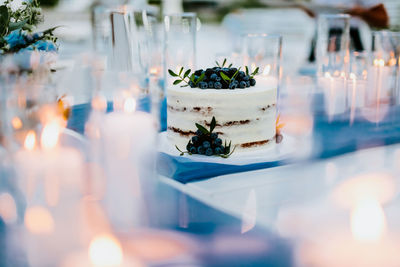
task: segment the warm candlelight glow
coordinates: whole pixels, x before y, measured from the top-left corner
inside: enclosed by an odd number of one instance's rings
[[[46,124],[43,129],[41,137],[41,144],[43,148],[48,149],[54,148],[57,145],[61,129],[60,128],[60,127],[56,121],[53,121],[53,122]]]
[[[334,70],[333,76],[337,77],[341,74],[340,73],[337,69],[335,72]]]
[[[133,113],[135,111],[136,107],[136,100],[134,98],[130,97],[131,98],[127,98],[124,103],[124,111],[127,113]]]
[[[374,59],[373,63],[374,65],[374,66],[378,67],[382,67],[385,66],[385,61],[382,59]]]
[[[0,216],[4,222],[8,223],[12,223],[16,221],[17,217],[17,213],[15,200],[14,199],[10,194],[5,192],[0,194]]]
[[[265,76],[269,75],[269,74],[271,70],[271,65],[269,64],[267,64],[264,69],[263,71],[263,75]]]
[[[331,74],[329,72],[325,72],[324,75],[325,78],[331,78]]]
[[[354,238],[358,241],[377,241],[384,235],[386,228],[386,220],[384,212],[378,200],[372,197],[368,198],[368,197],[364,199],[359,201],[354,209],[351,214],[351,230]]]
[[[52,216],[49,211],[45,208],[40,206],[34,206],[36,207],[32,207],[28,208],[25,214],[25,218],[24,220],[25,226],[31,233],[38,234],[47,234],[51,233],[54,229],[54,221]]]
[[[345,208],[354,209],[362,200],[372,197],[382,204],[389,202],[395,195],[397,191],[396,190],[394,179],[391,175],[384,173],[373,173],[361,175],[345,181],[338,186],[334,192],[333,196],[335,203],[336,203]]]
[[[159,71],[158,72],[158,68],[154,67],[150,69],[150,74],[153,75],[157,75]]]
[[[25,138],[24,144],[24,148],[27,150],[31,151],[35,148],[36,142],[36,135],[34,131],[32,130],[30,130],[27,134]]]
[[[396,58],[392,57],[394,58],[390,58],[388,62],[388,65],[391,66],[395,66],[397,62]]]
[[[108,234],[104,234],[95,237],[91,242],[89,248],[89,257],[91,262],[94,266],[99,267],[117,266],[122,264],[123,260],[123,254],[121,246],[118,240],[114,237]]]
[[[11,122],[11,123],[13,127],[13,128],[17,130],[22,128],[23,124],[20,118],[18,117],[14,117]]]
[[[100,95],[96,95],[92,100],[91,105],[94,110],[99,111],[105,111],[107,108],[107,100],[104,96]]]

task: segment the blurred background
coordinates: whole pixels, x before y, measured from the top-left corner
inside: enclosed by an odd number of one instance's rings
[[[166,0],[162,1],[156,0],[135,0],[131,1],[109,0],[46,0],[41,2],[45,7],[45,22],[41,27],[46,28],[56,25],[63,25],[55,32],[61,41],[60,50],[60,59],[80,54],[79,53],[92,49],[92,12],[96,6],[113,5],[128,3],[137,7],[150,9],[159,15],[164,14],[182,12],[196,12],[200,21],[198,28],[197,49],[202,58],[197,58],[197,66],[201,67],[212,64],[216,58],[230,56],[241,49],[237,40],[241,33],[262,32],[273,34],[278,33],[283,36],[283,64],[284,74],[296,74],[307,66],[311,42],[316,31],[315,26],[315,17],[310,16],[309,11],[316,13],[325,13],[331,11],[325,7],[331,5],[339,7],[347,1],[309,0],[305,1],[273,0],[247,0],[243,1],[223,0]],[[382,0],[375,3],[383,2],[390,17],[390,30],[399,30],[400,20],[400,0]],[[371,28],[364,22],[360,23],[361,37],[366,45],[370,44]]]

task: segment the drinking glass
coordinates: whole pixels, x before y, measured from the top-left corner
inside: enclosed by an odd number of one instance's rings
[[[259,70],[259,75],[256,82],[263,84],[279,89],[279,81],[281,77],[281,65],[282,37],[279,35],[262,34],[248,34],[243,36],[243,65],[248,67],[251,74],[258,66]]]
[[[331,76],[337,77],[345,75],[348,76],[349,58],[349,40],[350,20],[350,16],[345,14],[323,14],[318,17],[317,45],[316,52],[317,50],[317,72],[319,76],[322,76],[328,72]]]
[[[94,7],[92,11],[92,43],[94,51],[99,54],[106,55],[109,53],[111,43],[111,27],[110,14],[111,10],[109,6],[99,5]]]
[[[196,13],[179,13],[177,14],[167,14],[164,18],[164,70],[166,81],[166,86],[172,84],[172,80],[167,73],[167,70],[170,69],[178,73],[181,67],[187,69],[194,69],[196,65],[196,43],[197,21],[197,17]]]
[[[110,13],[111,27],[111,66],[113,70],[122,71],[127,71],[142,72],[143,74],[147,74],[149,68],[151,43],[154,39],[155,32],[154,28],[157,22],[156,15],[145,10],[139,10],[127,5],[123,5],[111,9]]]

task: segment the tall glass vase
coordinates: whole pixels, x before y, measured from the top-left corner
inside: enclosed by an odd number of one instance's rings
[[[194,13],[181,13],[177,14],[166,15],[164,18],[164,69],[166,80],[166,86],[173,84],[171,80],[168,76],[167,71],[169,68],[177,72],[182,66],[186,69],[194,69],[196,66],[196,43],[197,21],[197,15]]]
[[[317,72],[320,77],[328,73],[332,76],[348,75],[349,61],[349,42],[350,20],[350,16],[345,14],[323,14],[319,16],[317,23],[318,30],[317,35]]]

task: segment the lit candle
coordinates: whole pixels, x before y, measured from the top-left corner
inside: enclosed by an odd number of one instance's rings
[[[139,176],[142,169],[146,167],[139,162],[146,159],[154,148],[156,133],[156,125],[153,118],[150,114],[139,111],[135,112],[136,103],[135,99],[129,97],[125,99],[121,109],[105,115],[101,128],[101,137],[104,150],[102,153],[104,160],[104,165],[107,178],[107,183],[105,199],[105,204],[106,210],[113,224],[124,229],[129,229],[140,221],[139,211],[141,202],[140,185]]]
[[[352,87],[351,102],[350,122],[350,125],[352,125],[354,121],[355,112],[356,106],[356,77],[352,72],[350,75],[350,79]]]
[[[79,218],[76,206],[80,196],[80,188],[79,183],[83,181],[84,167],[84,161],[80,152],[74,148],[63,147],[59,145],[59,137],[62,129],[54,120],[44,125],[40,140],[40,146],[36,145],[38,139],[34,131],[29,131],[26,135],[23,147],[15,155],[15,167],[18,181],[26,199],[27,207],[25,214],[25,236],[27,256],[31,266],[54,266],[63,253],[79,242],[76,238],[77,225],[71,226],[69,222],[71,218]],[[53,209],[56,205],[58,209]],[[55,240],[58,245],[54,245]]]

